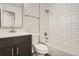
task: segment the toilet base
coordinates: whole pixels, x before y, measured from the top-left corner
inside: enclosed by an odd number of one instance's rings
[[[42,44],[36,44],[38,45],[33,45],[33,47],[32,51],[35,56],[44,56],[48,53],[48,49],[46,45]]]
[[[37,52],[35,52],[34,51],[33,56],[46,56],[46,54],[42,54]]]

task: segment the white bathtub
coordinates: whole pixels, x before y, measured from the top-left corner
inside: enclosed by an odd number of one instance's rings
[[[60,48],[53,45],[49,43],[46,43],[44,42],[47,46],[49,50],[49,53],[48,54],[52,56],[75,56],[73,54],[66,51]]]

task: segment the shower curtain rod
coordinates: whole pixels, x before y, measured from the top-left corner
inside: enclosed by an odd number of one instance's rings
[[[35,16],[29,15],[25,15],[27,18],[27,16],[30,17],[39,19],[40,18]]]

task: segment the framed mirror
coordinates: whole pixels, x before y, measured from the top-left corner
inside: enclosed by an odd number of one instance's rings
[[[3,19],[2,23],[3,25],[1,26],[6,27],[10,28],[8,27],[14,27],[15,21],[15,13],[13,12],[4,10],[3,13]]]
[[[0,16],[1,20],[0,22],[1,24],[1,28],[12,28],[10,27],[18,28],[22,28],[23,22],[23,4],[19,3],[6,3],[4,4],[5,3],[1,4],[1,8],[2,6],[0,13],[1,11],[1,16],[0,14],[1,18]]]

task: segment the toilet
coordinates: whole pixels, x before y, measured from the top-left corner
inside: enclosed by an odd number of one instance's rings
[[[47,54],[48,53],[48,49],[47,46],[41,43],[37,43],[39,44],[33,45],[34,50],[34,54],[37,56],[43,56]]]
[[[33,55],[38,56],[43,56],[47,54],[48,52],[48,47],[42,42],[39,43],[39,34],[34,34],[36,35],[32,35],[32,51]]]

